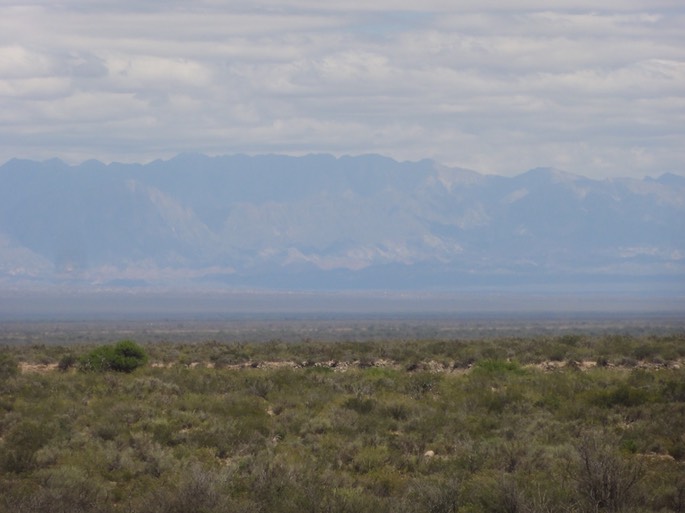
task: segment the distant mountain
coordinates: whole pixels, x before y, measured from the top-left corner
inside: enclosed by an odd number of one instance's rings
[[[106,286],[177,285],[190,287],[239,286],[304,289],[443,288],[504,283],[556,283],[604,280],[668,280],[685,283],[685,178],[668,173],[659,178],[595,180],[547,168],[537,168],[510,179],[442,166],[432,161],[401,162],[375,155],[336,158],[327,154],[292,157],[274,155],[209,157],[197,154],[182,154],[173,159],[145,164],[103,164],[93,160],[74,167],[55,159],[43,162],[12,160],[0,167],[0,283],[73,283]]]

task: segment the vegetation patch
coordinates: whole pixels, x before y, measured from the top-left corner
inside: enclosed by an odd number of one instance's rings
[[[130,340],[124,340],[112,345],[106,345],[98,347],[82,357],[79,361],[79,368],[83,371],[101,372],[106,371],[112,371],[130,373],[147,362],[147,355],[142,347]],[[62,364],[60,368],[69,366],[70,357],[68,355],[59,361]]]
[[[685,337],[601,337],[526,338],[444,342],[436,341],[359,342],[335,344],[316,342],[141,344],[126,341],[106,346],[66,346],[20,345],[0,348],[0,513],[65,512],[93,513],[138,512],[304,512],[522,512],[526,513],[685,512],[685,367],[680,360]],[[602,357],[607,365],[585,365]],[[49,372],[20,372],[40,366]],[[635,364],[621,365],[627,357]]]

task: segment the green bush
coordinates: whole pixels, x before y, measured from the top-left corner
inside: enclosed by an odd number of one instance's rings
[[[575,472],[575,478],[582,504],[586,506],[586,511],[598,511],[619,512],[628,510],[635,505],[635,492],[637,485],[643,477],[644,469],[640,462],[623,456],[615,448],[616,442],[605,434],[594,432],[583,433],[576,445],[577,457]]]
[[[630,407],[638,406],[643,404],[649,400],[649,395],[645,390],[624,384],[620,384],[617,386],[606,389],[593,390],[590,394],[590,402],[596,406],[607,408],[613,408],[617,406]]]
[[[518,362],[499,359],[487,359],[476,362],[475,367],[476,372],[486,374],[504,374],[508,373],[521,374],[523,371]]]
[[[18,373],[18,367],[16,359],[8,353],[4,352],[0,352],[0,382],[10,378]]]
[[[147,356],[144,350],[137,344],[129,340],[123,340],[114,345],[107,345],[96,348],[80,359],[79,364],[81,370],[99,372],[110,371],[124,372],[129,373],[147,362]]]
[[[343,406],[360,414],[368,414],[374,409],[375,405],[375,401],[370,398],[355,397],[351,397],[344,402]]]
[[[78,363],[78,358],[74,355],[71,352],[61,357],[58,363],[58,369],[63,372],[65,372],[71,368]]]
[[[43,447],[50,440],[53,435],[52,428],[46,424],[32,421],[22,421],[15,426],[4,439],[2,445],[0,445],[0,468],[5,471],[17,473],[25,472],[33,469],[36,462],[35,456],[37,451]]]

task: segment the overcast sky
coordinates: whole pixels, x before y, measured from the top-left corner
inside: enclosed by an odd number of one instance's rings
[[[685,5],[682,0],[565,0],[483,0],[475,3],[452,0],[347,0],[343,3],[308,0],[219,1],[127,0],[0,1],[0,163],[14,157],[41,159],[59,157],[74,163],[93,158],[105,161],[145,162],[187,151],[221,154],[266,152],[296,154],[319,152],[341,154],[379,153],[401,160],[434,159],[444,164],[474,169],[481,172],[513,175],[537,166],[551,166],[592,177],[659,175],[667,171],[685,174]]]

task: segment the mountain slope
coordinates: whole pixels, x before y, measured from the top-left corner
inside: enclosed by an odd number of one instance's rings
[[[83,283],[219,284],[300,288],[457,287],[465,283],[616,279],[659,277],[682,281],[685,274],[685,178],[667,174],[658,179],[598,181],[542,167],[512,178],[482,175],[468,170],[446,168],[431,161],[399,162],[375,155],[336,158],[326,154],[295,158],[275,155],[210,157],[186,153],[173,159],[145,164],[103,164],[93,160],[74,167],[57,160],[42,162],[13,160],[0,167],[0,278],[6,281],[30,280],[48,283],[63,281]]]

